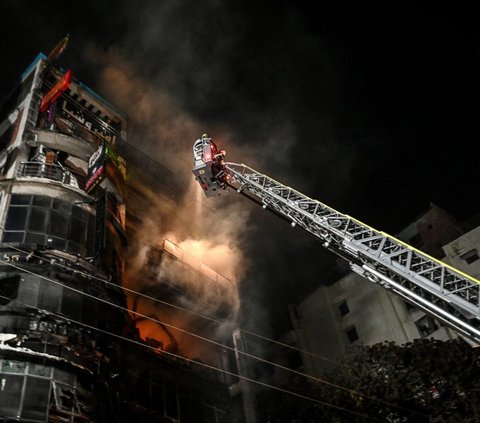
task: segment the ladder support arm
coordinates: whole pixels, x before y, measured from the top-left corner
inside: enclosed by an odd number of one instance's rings
[[[378,231],[359,221],[272,179],[243,164],[224,162],[225,153],[212,169],[207,169],[212,175],[210,182],[218,185],[214,191],[231,188],[245,195],[265,208],[273,211],[290,222],[292,226],[298,226],[319,240],[323,246],[348,260],[353,271],[393,292],[474,341],[480,343],[480,281],[446,264],[383,232]],[[202,158],[196,155],[196,170]],[[211,165],[204,161],[205,167]],[[220,166],[221,172],[215,171]]]

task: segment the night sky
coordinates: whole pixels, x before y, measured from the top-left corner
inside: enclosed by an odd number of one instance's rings
[[[121,55],[129,61],[136,75],[148,84],[174,97],[182,111],[197,122],[214,137],[228,132],[229,160],[250,165],[284,183],[378,229],[394,234],[434,203],[462,220],[480,211],[480,199],[477,194],[479,67],[480,40],[477,23],[468,21],[473,11],[455,11],[402,6],[378,9],[344,6],[344,10],[316,9],[301,1],[143,1],[139,2],[89,1],[75,2],[5,0],[1,2],[0,47],[2,58],[0,92],[3,96],[39,51],[47,52],[68,33],[71,41],[60,63],[71,67],[79,78],[94,89],[100,89],[97,73],[106,65],[100,56]],[[285,303],[297,301],[317,284],[331,276],[336,259],[321,250],[321,245],[270,214],[252,207],[251,223],[246,229],[244,243],[251,265],[244,282],[245,301],[266,306],[265,314],[283,316]],[[267,323],[256,322],[252,327],[267,331]],[[192,132],[189,136],[192,142],[201,134]],[[190,178],[191,169],[185,168],[185,178]],[[190,149],[177,154],[192,154]]]

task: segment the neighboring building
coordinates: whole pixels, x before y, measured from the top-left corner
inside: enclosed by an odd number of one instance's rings
[[[445,255],[442,259],[442,261],[463,272],[480,280],[480,225],[445,245],[443,249]]]
[[[318,376],[335,365],[331,360],[341,359],[350,345],[370,345],[386,341],[391,341],[402,344],[421,338],[430,337],[443,340],[456,338],[457,334],[432,318],[382,287],[371,282],[352,272],[330,284],[320,286],[310,295],[298,304],[291,306],[290,313],[293,330],[289,335],[292,340],[291,345],[314,354],[302,353],[302,364],[298,368],[309,374]],[[477,250],[480,246],[480,227],[460,237],[462,232],[454,218],[442,209],[432,204],[429,210],[398,234],[398,238],[458,268],[473,276],[480,274],[480,262]]]
[[[0,113],[0,421],[51,422],[239,422],[232,416],[227,382],[220,373],[204,369],[183,358],[180,349],[163,349],[161,343],[141,339],[128,310],[126,298],[120,286],[126,272],[128,202],[124,160],[117,152],[127,150],[124,116],[113,107],[66,71],[54,66],[46,56],[40,54],[21,77],[18,85],[2,105]],[[170,206],[176,199],[164,195]],[[136,201],[132,195],[130,205]]]

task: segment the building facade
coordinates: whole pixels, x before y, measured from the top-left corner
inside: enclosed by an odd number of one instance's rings
[[[387,341],[392,341],[400,345],[410,342],[415,339],[430,337],[442,340],[454,339],[458,336],[455,332],[384,288],[365,279],[355,273],[349,273],[332,283],[319,286],[314,292],[299,303],[290,307],[290,316],[293,328],[290,335],[291,343],[300,349],[314,354],[303,353],[298,368],[309,374],[319,376],[336,365],[335,361],[343,357],[351,345],[371,345]],[[462,235],[463,230],[454,218],[442,209],[432,204],[429,209],[399,233],[398,238],[464,272],[475,277],[480,269],[477,252],[480,230],[476,229]]]
[[[232,422],[228,390],[221,375],[195,366],[178,351],[168,353],[141,338],[127,307],[127,300],[121,285],[126,269],[127,234],[126,225],[126,162],[118,153],[126,147],[126,119],[120,112],[73,76],[71,71],[58,68],[50,58],[40,54],[22,75],[18,84],[6,99],[0,110],[0,421],[57,422]]]

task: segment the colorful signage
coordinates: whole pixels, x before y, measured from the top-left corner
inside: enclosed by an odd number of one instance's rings
[[[89,105],[84,99],[84,105],[80,104],[78,100],[76,101],[68,95],[62,99],[59,105],[58,110],[60,114],[76,125],[80,125],[95,135],[102,140],[114,144],[115,142],[118,131],[114,123],[108,121],[107,117],[102,118],[96,115],[89,110]]]
[[[49,106],[51,104],[56,101],[61,94],[66,91],[69,86],[71,82],[72,76],[72,71],[68,70],[62,77],[43,98],[40,105],[40,112],[45,112]]]
[[[87,181],[85,187],[85,191],[88,193],[105,178],[106,174],[106,164],[107,159],[106,150],[106,144],[102,142],[102,144],[92,155],[89,160],[88,165]]]

